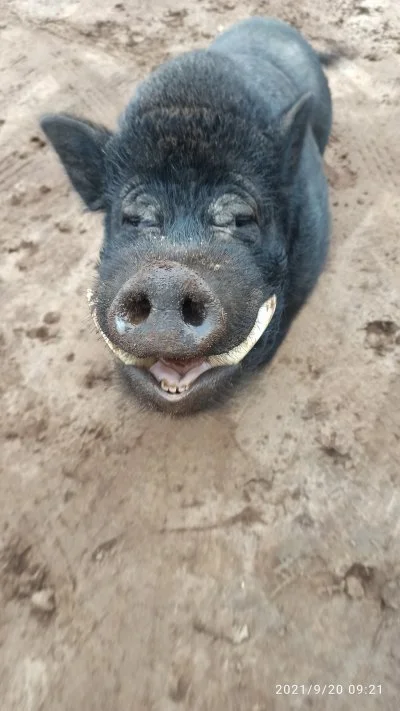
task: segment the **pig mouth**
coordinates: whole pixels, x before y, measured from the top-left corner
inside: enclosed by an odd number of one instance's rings
[[[212,369],[238,365],[257,343],[269,325],[275,312],[277,302],[276,295],[272,296],[260,306],[254,325],[249,334],[241,343],[225,353],[183,360],[177,360],[166,358],[139,358],[115,345],[104,332],[101,328],[98,320],[95,300],[92,290],[88,290],[87,294],[91,315],[97,330],[115,356],[126,366],[132,366],[148,372],[158,386],[160,394],[166,399],[173,401],[186,397],[192,385],[203,374]]]

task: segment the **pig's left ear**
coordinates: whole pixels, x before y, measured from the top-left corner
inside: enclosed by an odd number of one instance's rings
[[[112,134],[108,129],[85,120],[66,114],[51,114],[42,117],[40,124],[43,131],[55,150],[73,186],[90,210],[94,211],[104,209],[105,176],[104,153],[105,146]]]
[[[284,184],[289,184],[295,176],[299,162],[307,129],[311,116],[313,104],[313,95],[309,92],[304,94],[280,115],[278,119],[278,129],[280,134],[282,151],[282,176]]]

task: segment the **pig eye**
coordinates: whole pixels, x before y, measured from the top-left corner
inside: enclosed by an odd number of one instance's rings
[[[248,228],[248,232],[255,232],[250,229],[258,226],[258,213],[257,206],[254,200],[249,197],[246,199],[235,193],[228,193],[219,197],[210,207],[210,214],[212,222],[216,227],[231,230]]]
[[[129,225],[134,226],[136,227],[140,225],[141,219],[139,215],[129,214],[123,213],[122,216],[122,220],[121,218],[122,225]]]
[[[122,205],[121,214],[121,225],[126,226],[145,228],[154,228],[160,225],[160,214],[157,206],[149,202],[146,196],[139,195],[133,200],[126,198]]]
[[[256,224],[257,224],[257,220],[255,215],[253,214],[240,214],[236,216],[235,217],[235,226],[238,228],[249,226]]]
[[[159,227],[159,222],[156,218],[144,217],[134,214],[123,214],[121,221],[123,226],[130,226],[138,228],[139,226],[144,229],[145,228],[154,228]]]

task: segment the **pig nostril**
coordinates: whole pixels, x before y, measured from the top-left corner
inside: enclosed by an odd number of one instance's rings
[[[128,296],[125,301],[124,306],[124,314],[127,320],[133,325],[137,325],[147,320],[151,310],[151,303],[145,294],[139,294],[134,296]]]
[[[182,308],[182,314],[184,322],[188,325],[197,327],[202,325],[204,321],[206,316],[206,312],[205,305],[192,299],[188,297],[183,301]]]

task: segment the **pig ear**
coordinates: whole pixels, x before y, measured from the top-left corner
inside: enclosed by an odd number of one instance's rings
[[[105,181],[104,149],[112,134],[106,128],[67,114],[50,114],[42,117],[40,124],[43,131],[55,150],[73,186],[90,210],[94,211],[104,209],[105,203],[104,197]]]
[[[308,125],[311,117],[313,98],[312,94],[309,92],[304,94],[282,113],[278,119],[279,131],[281,136],[282,156],[282,164],[283,180],[286,184],[290,183],[296,174]]]

